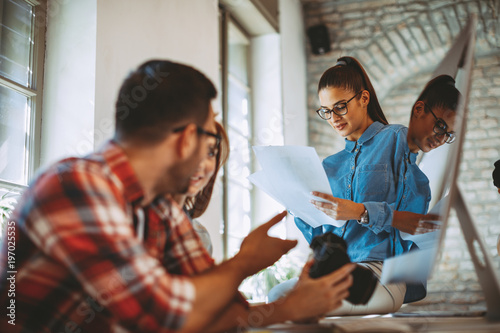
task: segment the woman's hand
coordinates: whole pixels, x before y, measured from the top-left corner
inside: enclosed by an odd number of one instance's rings
[[[334,219],[339,220],[351,220],[353,219],[358,220],[361,216],[365,209],[363,204],[353,202],[353,201],[344,199],[336,198],[331,195],[315,191],[311,193],[311,194],[324,200],[321,201],[315,200],[311,200],[311,203],[318,209],[323,212],[327,215]]]
[[[434,231],[441,227],[441,216],[434,214],[425,214],[427,215],[403,211],[394,211],[392,225],[395,228],[399,229],[399,230],[413,235],[422,234]]]

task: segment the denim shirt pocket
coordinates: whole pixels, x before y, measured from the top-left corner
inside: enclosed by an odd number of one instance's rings
[[[384,201],[381,199],[386,197],[384,196],[382,197],[379,195],[388,193],[389,186],[388,173],[388,169],[386,164],[366,164],[359,166],[357,177],[356,178],[359,191],[358,192],[364,201]]]
[[[405,204],[402,208],[402,210],[410,211],[416,213],[423,214],[427,213],[429,203],[431,198],[430,193],[430,188],[428,182],[412,182],[408,184]]]

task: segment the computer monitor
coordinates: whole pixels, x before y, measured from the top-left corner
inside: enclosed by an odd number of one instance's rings
[[[438,213],[442,224],[440,230],[429,235],[415,236],[426,240],[421,250],[413,251],[385,260],[382,276],[382,282],[415,282],[430,278],[433,270],[436,265],[436,260],[443,243],[451,207],[455,210],[465,239],[481,286],[483,290],[487,308],[486,315],[489,320],[500,321],[500,280],[487,250],[476,228],[472,217],[458,186],[457,181],[467,119],[467,110],[473,65],[476,35],[477,18],[474,14],[470,19],[434,72],[432,78],[445,73],[455,78],[457,88],[462,94],[457,107],[455,125],[457,140],[452,145],[444,145],[424,155],[419,166],[428,177],[430,181],[432,197],[431,204],[431,211]]]

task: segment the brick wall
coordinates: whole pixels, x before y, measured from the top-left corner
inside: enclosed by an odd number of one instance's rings
[[[500,158],[500,43],[494,38],[498,27],[498,17],[489,18],[487,11],[499,3],[494,1],[456,1],[452,7],[449,1],[353,1],[303,1],[304,17],[306,27],[321,23],[326,24],[330,33],[332,51],[324,55],[313,55],[308,46],[309,143],[316,148],[322,158],[343,149],[344,141],[336,135],[326,122],[321,120],[314,112],[318,105],[317,83],[323,71],[333,65],[339,56],[350,55],[360,59],[372,80],[385,113],[391,123],[408,124],[412,105],[434,69],[471,12],[477,12],[483,20],[479,29],[466,132],[459,178],[459,183],[480,234],[487,245],[497,271],[500,276],[500,259],[496,250],[496,241],[500,231],[500,197],[492,183],[491,175],[494,161]],[[432,278],[428,283],[428,296],[422,301],[407,306],[401,311],[420,310],[480,310],[485,308],[483,295],[455,213],[452,210],[442,252]],[[408,58],[408,64],[401,62],[401,56]],[[421,31],[421,38],[413,38]],[[390,36],[397,33],[399,39]],[[424,32],[428,35],[427,39],[423,37]]]

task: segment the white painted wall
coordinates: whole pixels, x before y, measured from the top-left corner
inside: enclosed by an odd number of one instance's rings
[[[283,145],[284,141],[283,130],[283,113],[281,95],[282,86],[281,81],[282,76],[281,69],[281,50],[280,35],[276,33],[251,38],[251,55],[252,101],[254,137],[253,144],[257,146],[264,145]],[[285,208],[257,187],[254,186],[253,191],[254,216],[252,222],[254,226],[264,223],[276,214],[282,211]],[[286,237],[286,227],[284,223],[280,223],[269,232],[274,236],[281,237]],[[256,170],[260,169],[260,166],[256,165]]]
[[[93,150],[94,105],[95,95],[96,33],[96,0],[80,1],[67,1],[49,0],[47,11],[46,49],[41,132],[40,165],[44,166],[66,156],[83,155]]]
[[[308,145],[307,99],[307,78],[306,65],[307,63],[306,54],[304,26],[302,16],[302,6],[299,0],[280,0],[279,6],[280,18],[280,22],[282,74],[282,93],[284,121],[284,143],[287,145]]]
[[[219,45],[218,26],[218,0],[192,0],[174,1],[152,0],[145,1],[127,0],[103,0],[75,1],[49,0],[48,9],[44,97],[42,128],[42,165],[68,155],[81,155],[89,152],[111,136],[114,128],[114,105],[120,84],[130,71],[145,61],[154,58],[166,58],[196,67],[218,84]]]
[[[126,0],[100,0],[97,4],[97,21],[96,102],[95,121],[96,137],[95,147],[99,146],[101,142],[111,136],[114,127],[108,128],[109,121],[114,119],[114,105],[120,84],[130,71],[145,61],[156,58],[168,59],[181,62],[195,67],[208,76],[214,83],[218,83],[219,48],[218,27],[218,5],[216,0],[186,0],[178,1],[150,0],[146,1]]]
[[[284,140],[283,133],[283,116],[281,94],[282,89],[281,76],[281,60],[280,35],[275,33],[251,38],[251,58],[252,62],[251,66],[252,94],[252,101],[254,114],[253,118],[254,134],[254,141],[255,145],[283,145]]]
[[[282,74],[282,101],[283,107],[284,141],[284,145],[308,145],[307,96],[306,56],[305,37],[302,15],[302,6],[299,0],[280,0],[279,4],[280,22]],[[288,216],[286,223],[286,235],[288,239],[298,239],[300,244],[292,251],[300,257],[309,252],[307,242],[301,233],[295,225],[292,217]]]

